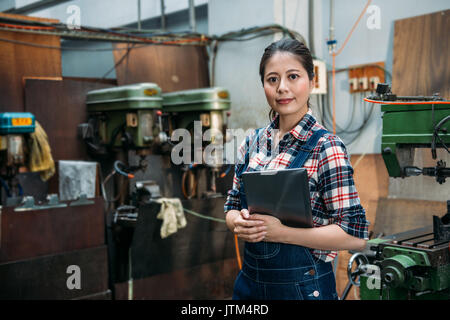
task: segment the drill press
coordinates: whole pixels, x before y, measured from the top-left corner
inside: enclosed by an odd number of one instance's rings
[[[5,205],[9,202],[19,202],[22,195],[22,190],[17,177],[20,167],[27,165],[27,146],[26,139],[27,135],[35,131],[35,118],[33,114],[26,112],[6,112],[0,114],[0,181],[1,185],[0,190],[4,188],[6,196],[4,200],[0,191],[0,204]]]

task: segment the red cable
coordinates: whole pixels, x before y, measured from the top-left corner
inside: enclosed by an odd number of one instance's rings
[[[17,29],[34,30],[53,30],[56,28],[54,27],[30,26],[15,25],[0,23],[0,27],[4,27]]]
[[[239,268],[240,270],[242,269],[242,265],[239,249],[238,242],[238,238],[236,234],[234,236],[235,243],[236,255],[238,263]]]
[[[450,101],[419,101],[415,102],[411,101],[407,101],[403,102],[399,101],[383,101],[373,100],[366,98],[363,99],[363,100],[370,103],[380,104],[393,105],[418,105],[445,104],[450,104]]]
[[[333,52],[332,55],[332,94],[333,116],[333,134],[336,134],[336,122],[335,103],[335,60],[336,56],[340,54],[343,50],[350,38],[357,25],[358,25],[361,19],[364,15],[366,11],[372,0],[368,0],[368,1],[365,6],[357,20],[349,33],[342,46],[337,52]]]

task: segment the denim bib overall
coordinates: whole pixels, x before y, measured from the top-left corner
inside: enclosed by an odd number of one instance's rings
[[[331,262],[326,263],[314,257],[309,249],[302,246],[261,241],[257,243],[245,242],[244,259],[242,269],[239,273],[234,286],[233,299],[238,300],[280,300],[284,299],[293,300],[337,300],[336,285]],[[320,138],[327,130],[317,130],[301,148],[288,168],[297,168],[302,167]],[[244,187],[241,181],[240,191],[241,208],[247,208]],[[237,176],[241,175],[247,169],[249,161],[249,152],[247,152],[244,165],[237,169]],[[258,128],[255,142],[259,137]]]

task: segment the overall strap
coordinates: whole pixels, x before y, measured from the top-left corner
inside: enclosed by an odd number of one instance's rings
[[[256,144],[256,151],[258,154],[259,150],[259,145],[258,143],[260,139],[260,135],[263,131],[264,127],[263,128],[259,128],[255,130],[256,134],[255,133],[255,138],[252,143],[249,147],[245,155],[244,162],[243,166],[237,166],[237,175],[239,176],[244,172],[245,172],[249,164],[249,160],[251,152],[255,147]]]
[[[289,166],[288,168],[299,168],[303,167],[304,164],[308,158],[312,150],[316,147],[317,143],[322,136],[327,133],[328,133],[328,131],[324,129],[320,129],[316,131],[315,131],[311,137],[309,138],[305,144],[301,146],[296,156]]]
[[[249,164],[251,150],[252,151],[254,148],[256,144],[257,151],[258,153],[259,147],[258,143],[259,139],[260,141],[261,131],[262,133],[264,128],[258,128],[260,129],[256,129],[255,139],[249,147],[245,155],[244,161],[244,165],[236,165],[235,168],[235,173],[237,177],[241,177],[242,173],[246,171]],[[248,207],[243,183],[241,182],[239,192],[241,207],[247,209]]]

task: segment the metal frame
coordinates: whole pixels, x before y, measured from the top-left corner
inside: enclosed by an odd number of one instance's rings
[[[50,7],[55,6],[59,4],[71,1],[73,0],[41,0],[19,8],[15,8],[3,11],[6,13],[17,14],[21,14],[23,15],[32,13],[36,11],[43,10]]]

